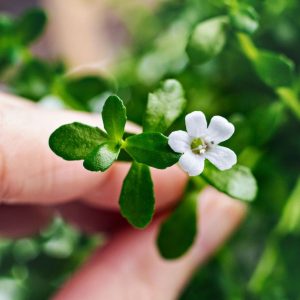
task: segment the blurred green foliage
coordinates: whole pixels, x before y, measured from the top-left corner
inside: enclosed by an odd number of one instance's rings
[[[16,240],[0,239],[0,298],[4,300],[17,300],[48,299],[59,286],[69,277],[91,252],[95,247],[100,245],[104,240],[99,236],[86,236],[76,230],[71,226],[67,224],[57,216],[49,227],[36,236],[31,238],[24,238]]]
[[[214,0],[165,1],[154,13],[136,7],[124,8],[119,0],[110,4],[120,13],[132,39],[132,44],[120,56],[111,72],[114,79],[90,75],[74,78],[64,75],[65,68],[61,62],[48,62],[34,56],[28,46],[40,33],[33,24],[39,24],[42,29],[46,19],[43,13],[36,9],[16,19],[6,15],[0,16],[0,70],[1,82],[14,93],[42,102],[47,99],[66,107],[86,111],[99,111],[103,105],[104,97],[115,91],[125,100],[129,119],[142,125],[142,116],[146,106],[148,93],[159,87],[160,80],[172,77],[179,80],[186,92],[187,111],[202,110],[209,116],[219,114],[227,117],[236,125],[236,134],[227,143],[239,156],[239,162],[252,168],[259,184],[258,196],[251,206],[247,218],[233,239],[222,248],[216,257],[197,273],[181,296],[183,300],[204,299],[236,299],[291,300],[300,299],[299,273],[300,257],[300,199],[299,180],[300,144],[299,76],[300,22],[298,15],[300,4],[299,0],[226,0],[222,1]],[[96,237],[84,236],[67,225],[57,218],[50,228],[39,236],[14,241],[1,239],[0,244],[0,298],[17,300],[32,299],[47,299],[92,250],[99,241]],[[201,22],[219,16],[226,16],[230,25],[226,32],[226,38],[212,58],[203,64],[194,51],[192,61],[185,50],[193,31]],[[183,120],[179,119],[173,129],[183,125]],[[256,55],[262,48],[263,54]]]

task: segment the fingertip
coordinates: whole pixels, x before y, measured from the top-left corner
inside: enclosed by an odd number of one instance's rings
[[[226,195],[208,186],[199,196],[198,221],[198,236],[194,245],[191,251],[195,259],[199,259],[199,249],[205,252],[205,257],[210,256],[230,235],[238,226],[245,217],[247,210],[247,205],[238,200],[233,199]]]

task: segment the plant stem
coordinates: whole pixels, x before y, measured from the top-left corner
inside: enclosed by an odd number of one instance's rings
[[[267,280],[271,275],[278,264],[280,258],[280,254],[278,250],[281,239],[285,235],[290,233],[299,234],[300,230],[300,204],[299,200],[300,192],[300,178],[299,176],[297,183],[284,208],[283,212],[279,221],[276,226],[271,233],[266,244],[265,249],[249,282],[248,287],[250,291],[256,294],[259,294],[263,288]]]
[[[276,91],[277,94],[280,98],[283,103],[294,113],[296,117],[300,120],[300,103],[295,92],[290,88],[286,87],[279,87],[281,88],[277,88]]]
[[[252,62],[253,61],[257,58],[258,54],[258,50],[254,44],[249,36],[243,33],[237,33],[237,35],[236,35],[241,48],[242,48],[243,52],[248,59]]]

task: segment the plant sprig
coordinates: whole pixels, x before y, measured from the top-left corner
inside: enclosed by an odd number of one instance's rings
[[[180,154],[174,152],[168,144],[168,137],[163,134],[184,111],[185,103],[184,92],[180,83],[172,78],[163,82],[162,87],[149,95],[144,121],[144,132],[137,134],[125,134],[125,126],[127,118],[124,103],[118,96],[112,95],[107,98],[102,111],[102,118],[105,131],[97,127],[93,127],[77,122],[63,125],[54,131],[49,140],[50,149],[65,160],[83,160],[83,166],[90,171],[99,171],[103,172],[110,168],[115,161],[123,159],[121,153],[126,153],[126,160],[132,160],[132,165],[124,181],[119,200],[121,214],[136,228],[145,228],[151,221],[154,214],[155,204],[155,197],[153,189],[153,184],[149,167],[164,169],[170,167],[178,162]],[[159,235],[158,245],[163,256],[167,258],[174,258],[183,254],[192,244],[196,231],[196,201],[184,200],[183,204],[176,209],[165,222]],[[206,182],[224,193],[241,200],[250,201],[255,198],[256,190],[256,182],[250,171],[245,167],[235,167],[225,172],[220,171],[211,165],[207,165],[204,173],[200,175]],[[185,232],[189,232],[189,237],[181,248],[177,250],[173,247],[166,247],[179,232]],[[176,224],[176,230],[172,229],[172,224]],[[194,205],[184,205],[185,201]],[[191,193],[196,194],[197,189]],[[195,216],[190,219],[188,215]],[[163,240],[170,241],[166,244]],[[191,199],[189,195],[186,199]]]

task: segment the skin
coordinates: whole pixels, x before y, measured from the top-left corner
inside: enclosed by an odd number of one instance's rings
[[[108,241],[106,246],[96,251],[52,299],[58,300],[97,299],[129,299],[156,299],[171,300],[176,299],[196,268],[207,260],[231,234],[243,218],[246,210],[244,205],[209,187],[199,195],[199,227],[197,240],[190,251],[180,259],[172,261],[163,260],[156,251],[155,240],[159,224],[168,212],[168,209],[178,201],[183,192],[187,179],[186,175],[176,166],[163,170],[152,170],[155,188],[157,216],[146,230],[131,229],[118,213],[118,199],[122,182],[130,165],[124,163],[115,163],[112,168],[104,173],[94,173],[86,171],[82,166],[82,162],[67,162],[53,154],[48,146],[49,135],[60,125],[74,121],[78,121],[96,126],[100,124],[99,116],[67,111],[48,111],[26,100],[0,93],[0,236],[17,238],[34,234],[47,225],[53,214],[58,212],[67,220],[82,230],[88,232],[103,231],[107,233]],[[128,130],[138,130],[136,126],[128,124]]]

